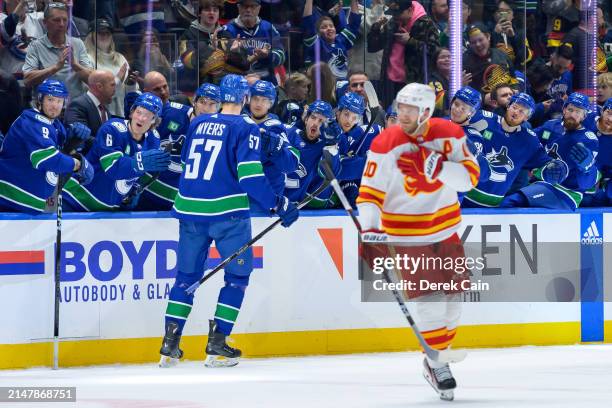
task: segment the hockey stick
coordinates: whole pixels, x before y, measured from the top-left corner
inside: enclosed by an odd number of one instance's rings
[[[193,294],[198,287],[224,267],[230,262],[244,252],[270,231],[279,225],[283,221],[279,218],[259,233],[235,252],[225,259],[210,272],[185,290],[187,294]],[[310,201],[325,190],[330,184],[328,180],[326,180],[312,193],[307,195],[296,207],[300,209],[307,205]]]
[[[436,350],[429,346],[423,337],[400,294],[391,284],[393,294],[399,306],[411,327],[426,355],[432,360],[444,363],[453,363],[461,361],[465,358],[467,353],[463,350]],[[359,221],[354,211],[343,192],[329,164],[329,157],[325,157],[322,164],[326,177],[339,198],[344,208],[350,216],[360,235],[363,231]],[[386,269],[381,273],[388,284],[392,283]]]
[[[54,323],[53,346],[53,369],[56,370],[59,368],[59,311],[61,298],[60,277],[61,255],[62,233],[62,191],[66,183],[70,180],[72,173],[58,175],[57,189],[56,210],[56,241],[55,254],[54,289],[55,293],[54,300]],[[79,146],[96,138],[89,138],[86,142],[73,136],[62,149],[62,153],[73,155]]]
[[[146,183],[137,185],[136,188],[132,188],[126,196],[122,200],[122,205],[127,206],[131,205],[132,201],[141,194],[161,176],[162,172],[158,172],[150,176],[151,177]],[[168,143],[164,148],[164,152],[171,152],[173,147],[173,143]]]

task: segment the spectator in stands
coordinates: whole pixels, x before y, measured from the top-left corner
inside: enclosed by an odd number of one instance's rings
[[[112,24],[108,20],[102,19],[97,19],[90,26],[90,31],[85,40],[85,44],[89,57],[93,62],[97,69],[111,72],[114,76],[116,85],[116,89],[112,100],[108,106],[108,113],[113,116],[123,116],[124,112],[124,99],[126,91],[126,87],[125,83],[128,77],[129,65],[124,55],[116,51],[112,30]],[[129,90],[135,90],[134,86]]]
[[[432,20],[438,28],[441,33],[447,31],[449,15],[449,8],[447,0],[432,0],[431,5],[431,16]]]
[[[333,20],[329,17],[324,16],[315,21],[313,14],[313,0],[306,0],[303,14],[302,25],[304,32],[305,60],[307,65],[320,61],[326,62],[335,76],[339,79],[346,79],[348,72],[348,50],[353,47],[354,42],[359,34],[359,30],[361,23],[361,16],[358,11],[358,4],[357,0],[351,0],[351,11],[349,15],[348,26],[337,33]]]
[[[363,112],[361,123],[366,126],[372,123],[384,127],[385,123],[385,112],[380,106],[372,107],[372,101],[370,101],[365,90],[365,85],[369,80],[368,75],[363,71],[353,71],[349,73],[348,82],[348,91],[353,92],[363,97],[366,103],[364,114]]]
[[[27,42],[44,36],[44,27],[42,23],[43,16],[44,2],[39,1],[41,7],[33,10],[30,8],[26,0],[14,0],[5,2],[7,14],[0,12],[0,21],[14,26],[13,33],[23,37],[23,41]],[[4,38],[6,31],[2,34]]]
[[[306,74],[311,83],[310,90],[308,97],[308,102],[309,104],[317,100],[322,100],[334,106],[336,103],[336,98],[335,91],[336,79],[328,65],[323,62],[313,64],[309,67]]]
[[[427,83],[428,67],[432,66],[433,58],[439,45],[439,31],[428,16],[420,3],[407,0],[387,0],[388,8],[387,12],[394,17],[390,20],[383,16],[372,26],[367,38],[368,52],[376,52],[383,49],[383,59],[381,67],[381,77],[389,80],[382,81],[380,94],[386,106],[390,104],[399,90],[407,83],[414,82]]]
[[[148,26],[159,32],[166,32],[166,28],[164,10],[164,4],[167,2],[146,0],[131,0],[127,1],[117,1],[118,5],[117,10],[120,24],[127,34],[134,35],[141,34]],[[149,14],[149,5],[151,8]]]
[[[82,40],[67,35],[68,13],[66,6],[62,3],[48,3],[44,13],[44,22],[47,29],[47,34],[29,44],[23,69],[25,86],[35,87],[47,78],[53,78],[66,83],[69,91],[73,95],[80,95],[84,90],[83,83],[87,82],[88,77],[91,72],[93,65],[87,54],[85,46]]]
[[[99,70],[93,72],[89,75],[88,84],[89,89],[86,93],[72,99],[67,107],[64,119],[65,123],[73,123],[77,122],[82,123],[91,129],[92,134],[96,135],[98,130],[105,122],[111,118],[108,106],[112,102],[116,87],[115,77],[112,72]]]
[[[149,31],[145,30],[142,34],[142,39],[140,45],[135,61],[133,61],[133,69],[141,73],[147,73],[151,71],[157,71],[162,73],[166,77],[170,77],[173,69],[171,64],[161,48],[157,34],[155,30]]]
[[[497,1],[497,9],[494,14],[495,23],[493,27],[491,38],[491,46],[499,49],[506,53],[517,69],[523,70],[526,63],[530,61],[533,56],[525,35],[525,30],[517,28],[513,20],[514,15],[513,11],[514,3],[510,0]]]
[[[510,82],[512,72],[514,71],[512,62],[506,53],[496,48],[491,48],[491,35],[483,24],[478,23],[470,25],[468,32],[470,47],[463,57],[464,68],[468,73],[472,74],[472,80],[470,86],[482,92],[490,92],[495,85],[505,82]]]
[[[498,85],[493,88],[490,94],[490,101],[488,106],[493,108],[493,112],[503,117],[505,115],[506,111],[511,99],[514,94],[512,87],[508,83]]]
[[[179,51],[182,61],[185,66],[185,71],[179,80],[181,89],[188,89],[192,90],[197,86],[198,78],[201,82],[203,78],[198,77],[198,68],[204,64],[214,49],[213,44],[212,37],[216,30],[220,27],[219,22],[220,13],[223,8],[223,0],[199,0],[199,18],[192,21],[188,29],[186,29],[179,40]]]
[[[88,31],[88,22],[87,20],[71,14],[70,23],[71,24],[68,28],[68,31],[72,37],[76,37],[80,38],[85,36]],[[48,0],[47,6],[52,3],[61,3],[68,7],[72,8],[74,0]]]
[[[434,90],[436,94],[436,100],[434,116],[439,117],[449,116],[449,106],[448,95],[451,65],[451,57],[449,49],[445,48],[440,48],[435,57],[436,65],[431,75],[429,84]]]
[[[307,76],[301,73],[292,73],[285,82],[283,88],[279,88],[279,101],[276,107],[275,112],[283,123],[294,125],[301,121],[303,110],[307,100],[311,83]]]
[[[24,1],[19,1],[10,14],[6,15],[0,12],[0,43],[3,47],[0,47],[0,70],[3,70],[19,79],[22,79],[22,69],[27,50],[28,38],[22,35],[24,28],[20,21],[27,15],[26,10],[27,6]]]
[[[552,105],[553,101],[548,94],[552,83],[554,80],[554,75],[552,67],[545,64],[531,64],[527,71],[527,80],[529,92],[533,97],[536,103],[536,107],[534,113],[530,119],[531,127],[538,127],[548,118],[548,114]]]
[[[546,33],[548,34],[547,47],[551,51],[560,46],[564,41],[565,34],[578,25],[580,21],[580,13],[579,6],[581,0],[544,0],[541,4],[541,11],[547,15],[547,22]]]
[[[251,67],[251,71],[257,73],[263,79],[276,84],[275,68],[283,65],[285,58],[284,48],[281,42],[280,35],[274,26],[269,22],[258,17],[261,6],[259,0],[238,0],[238,4],[239,16],[223,27],[223,29],[229,32],[233,38],[239,37],[242,40],[247,40],[242,43],[247,52]]]
[[[14,121],[21,113],[23,109],[21,90],[17,81],[13,76],[6,72],[0,70],[0,132],[7,134],[11,125]]]
[[[599,106],[603,106],[608,99],[612,97],[612,73],[608,72],[609,73],[603,73],[597,76],[597,94],[596,101]]]
[[[554,79],[549,89],[548,94],[549,98],[553,100],[548,116],[552,118],[560,117],[565,99],[573,92],[573,74],[570,70],[574,56],[573,49],[569,46],[564,44],[555,49],[546,65],[550,66],[553,73]]]

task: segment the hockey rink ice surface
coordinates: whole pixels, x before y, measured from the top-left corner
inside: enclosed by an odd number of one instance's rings
[[[156,364],[124,365],[69,368],[56,371],[46,368],[0,371],[0,386],[77,386],[77,403],[0,403],[0,407],[85,407],[89,408],[126,407],[136,408],[263,407],[335,407],[420,407],[443,406],[480,407],[562,407],[583,408],[612,406],[612,345],[578,345],[566,346],[470,350],[466,360],[451,367],[459,385],[453,402],[442,402],[421,376],[422,355],[416,352],[289,358],[245,359],[235,368],[207,369],[202,362],[189,361],[171,369],[159,369]]]

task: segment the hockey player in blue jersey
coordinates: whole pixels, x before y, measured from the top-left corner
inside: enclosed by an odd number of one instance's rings
[[[488,161],[490,172],[488,180],[480,180],[477,186],[468,192],[461,204],[465,207],[498,207],[508,192],[521,169],[536,170],[546,182],[555,184],[564,180],[568,173],[567,165],[562,161],[551,158],[538,140],[534,132],[524,125],[535,109],[535,103],[530,95],[524,93],[520,93],[512,96],[511,100],[505,115],[501,117],[491,112],[481,111],[482,116],[470,125],[482,134],[482,153]]]
[[[87,159],[78,154],[73,156],[60,152],[66,142],[75,138],[86,140],[91,132],[85,125],[78,123],[71,125],[68,133],[58,118],[62,113],[68,93],[64,84],[58,80],[48,79],[40,83],[37,92],[35,109],[26,109],[15,121],[10,128],[0,150],[0,211],[11,211],[33,213],[44,212],[47,198],[52,196],[60,175],[74,173],[74,183],[88,184],[93,177],[93,169]]]
[[[185,290],[203,276],[210,245],[214,242],[221,256],[227,258],[251,239],[251,229],[249,203],[251,199],[257,201],[259,206],[280,217],[283,226],[288,227],[297,220],[299,213],[298,208],[284,196],[273,193],[265,177],[260,159],[262,143],[259,127],[250,119],[241,115],[241,111],[248,98],[249,88],[246,78],[231,74],[222,78],[220,85],[222,106],[221,113],[201,115],[194,119],[188,131],[181,157],[184,165],[172,214],[179,219],[178,268],[175,282],[170,292],[165,317],[165,335],[162,342],[160,366],[165,367],[176,364],[183,354],[179,347],[180,338],[192,308],[194,296]],[[225,266],[225,285],[220,291],[214,319],[210,321],[210,328],[206,350],[206,366],[211,367],[236,365],[241,354],[240,350],[228,346],[225,339],[231,333],[239,313],[253,267],[253,254],[250,248]]]
[[[304,34],[305,56],[305,61],[307,65],[320,61],[327,63],[332,72],[337,79],[346,79],[348,74],[348,51],[352,48],[357,37],[358,37],[361,24],[361,14],[359,14],[359,2],[356,0],[351,0],[350,5],[351,9],[348,20],[348,25],[338,35],[333,21],[331,17],[321,17],[317,21],[313,15],[313,0],[306,0],[303,13],[302,22],[302,27]]]
[[[563,108],[563,118],[550,120],[535,130],[538,137],[551,158],[563,163],[568,168],[567,175],[563,180],[552,182],[544,177],[541,171],[535,171],[534,175],[537,181],[506,197],[502,203],[503,207],[539,207],[555,209],[575,210],[579,206],[585,191],[594,187],[598,180],[598,171],[594,161],[598,153],[598,141],[596,135],[591,131],[584,128],[582,124],[588,112],[590,105],[588,96],[578,93],[572,93],[567,99]]]
[[[171,162],[168,169],[160,174],[155,180],[154,175],[147,173],[139,179],[139,184],[148,184],[138,201],[137,210],[146,211],[162,210],[166,211],[172,208],[178,189],[179,180],[182,169],[180,156],[185,135],[192,120],[200,114],[217,112],[220,104],[220,92],[218,86],[212,84],[204,83],[196,91],[194,102],[194,108],[179,103],[166,101],[163,107],[161,115],[161,123],[157,129],[160,136],[160,145],[163,149],[168,144],[172,144],[171,151]]]
[[[450,120],[463,128],[467,138],[468,147],[477,160],[480,168],[479,180],[488,180],[490,173],[490,168],[486,157],[482,154],[484,142],[481,133],[477,130],[469,126],[471,119],[480,112],[481,104],[481,96],[479,92],[470,86],[465,86],[457,90],[451,101],[450,114]],[[459,193],[460,201],[461,202],[465,193]]]
[[[387,128],[398,124],[399,123],[397,110],[394,104],[390,104],[386,111],[385,120],[385,128]]]
[[[309,194],[316,190],[324,181],[323,172],[318,170],[325,149],[337,152],[333,157],[332,167],[335,173],[339,172],[340,162],[336,146],[327,146],[324,133],[331,132],[337,135],[339,131],[332,132],[329,128],[329,123],[333,117],[332,105],[324,101],[316,100],[306,108],[303,120],[304,130],[295,125],[287,127],[287,133],[290,144],[300,151],[300,160],[298,168],[293,172],[288,174],[285,183],[285,193],[290,200],[298,202],[303,200]],[[314,198],[308,204],[308,208],[328,208],[334,205],[332,198],[333,189],[330,187]],[[337,142],[334,136],[333,141]]]
[[[96,140],[87,155],[95,170],[94,180],[88,186],[82,186],[71,179],[66,185],[64,203],[65,209],[75,211],[111,211],[121,209],[123,199],[135,186],[135,182],[147,172],[158,172],[167,170],[170,160],[170,154],[161,150],[158,132],[154,128],[162,107],[161,99],[151,93],[144,93],[138,97],[132,106],[129,120],[115,118],[108,121],[99,129]]]
[[[591,207],[608,206],[612,205],[612,185],[609,183],[612,178],[612,98],[609,98],[602,106],[599,114],[594,122],[594,129],[588,129],[594,131],[597,137],[599,145],[599,151],[596,158],[596,165],[600,174],[600,181],[594,189],[585,191],[583,200],[580,204],[581,207]]]
[[[342,188],[350,203],[354,205],[359,192],[359,185],[365,164],[368,151],[373,140],[384,128],[376,124],[367,125],[361,125],[361,119],[365,110],[365,99],[361,96],[352,92],[348,92],[341,97],[339,101],[336,116],[342,132],[338,138],[338,149],[341,161],[341,170],[338,176]]]
[[[261,6],[261,0],[238,0],[238,6],[239,16],[223,27],[233,38],[239,38],[241,42],[241,46],[246,49],[248,56],[248,60],[251,65],[250,72],[256,73],[260,78],[276,84],[274,72],[275,67],[280,66],[285,62],[285,54],[279,33],[271,23],[258,17]]]
[[[276,90],[274,85],[270,82],[258,79],[250,88],[249,110],[251,119],[260,127],[261,135],[261,161],[263,165],[265,175],[273,191],[277,194],[283,194],[285,183],[286,174],[292,172],[297,169],[299,162],[299,150],[290,145],[286,133],[286,129],[275,114],[269,112],[276,100]]]

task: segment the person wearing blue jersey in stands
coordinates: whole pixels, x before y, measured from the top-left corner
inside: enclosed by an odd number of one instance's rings
[[[165,315],[165,334],[162,341],[160,367],[168,367],[176,364],[183,354],[179,347],[181,335],[193,305],[194,295],[185,290],[203,276],[209,249],[213,241],[222,258],[227,258],[244,245],[251,239],[250,200],[256,200],[260,207],[281,218],[283,226],[288,227],[299,218],[299,209],[284,196],[274,193],[266,179],[261,161],[262,140],[259,128],[251,119],[240,114],[249,96],[249,87],[245,77],[231,74],[223,77],[220,84],[222,109],[220,113],[200,115],[192,121],[187,133],[181,156],[184,167],[172,213],[179,221],[178,272],[170,293]],[[237,365],[242,351],[227,345],[226,338],[232,331],[240,310],[253,268],[253,253],[250,247],[225,267],[224,284],[219,293],[214,319],[210,321],[205,365],[209,367],[230,366]]]

